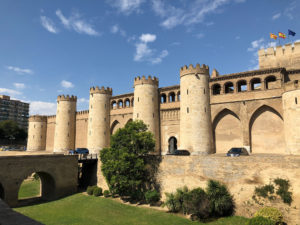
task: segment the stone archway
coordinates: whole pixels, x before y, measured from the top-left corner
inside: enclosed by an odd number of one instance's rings
[[[111,135],[115,133],[120,127],[121,129],[121,125],[118,120],[116,120],[112,123],[111,128]]]
[[[273,108],[267,105],[263,105],[256,110],[251,117],[249,124],[249,129],[251,152],[254,153],[271,153],[284,154],[285,152],[284,126],[283,120],[281,115]]]
[[[215,149],[215,153],[226,153],[230,148],[235,147],[242,147],[243,145],[242,129],[240,120],[238,116],[232,111],[226,108],[219,112],[217,116],[215,118],[213,122],[213,137]]]
[[[169,154],[175,153],[175,150],[177,150],[177,139],[173,136],[169,138],[168,143],[168,153],[171,153]]]

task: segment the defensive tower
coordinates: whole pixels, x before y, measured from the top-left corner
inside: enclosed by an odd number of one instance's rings
[[[34,115],[29,117],[28,135],[27,150],[28,151],[44,151],[46,148],[46,140],[47,122],[47,118],[46,116]]]
[[[75,147],[75,121],[76,109],[77,97],[72,95],[72,96],[66,95],[68,96],[60,95],[57,98],[57,104],[56,123],[55,127],[54,146],[54,152],[66,153],[68,150],[76,148]]]
[[[258,53],[259,59],[259,68],[262,69],[274,67],[284,67],[287,69],[299,69],[300,67],[299,61],[300,59],[300,42],[295,42],[294,45],[290,44],[288,44],[281,46],[277,46],[276,51],[273,47],[265,49],[260,49]]]
[[[212,144],[212,135],[211,114],[210,103],[209,80],[209,67],[205,65],[200,66],[198,63],[195,68],[192,64],[189,67],[185,66],[180,69],[180,91],[181,95],[180,106],[180,149],[184,149],[189,150],[192,155],[199,155],[213,153]]]
[[[285,91],[282,96],[283,109],[284,119],[284,125],[286,145],[286,153],[296,155],[300,155],[300,81],[296,80],[285,84]]]
[[[148,130],[153,133],[156,142],[155,149],[155,153],[158,154],[160,153],[160,149],[159,126],[159,106],[158,101],[159,103],[158,92],[158,85],[159,83],[158,78],[149,76],[148,78],[142,75],[142,78],[136,77],[134,81],[134,95],[133,118],[135,120],[142,120],[145,124],[149,126]]]
[[[102,86],[101,90],[98,86],[90,88],[89,112],[88,132],[87,141],[87,146],[91,154],[92,153],[99,153],[99,149],[100,150],[105,147],[109,147],[110,141],[110,99],[112,95],[112,88],[105,88]]]

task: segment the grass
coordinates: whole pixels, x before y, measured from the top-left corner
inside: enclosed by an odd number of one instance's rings
[[[192,221],[174,214],[168,213],[154,209],[137,207],[123,204],[113,200],[104,198],[84,195],[79,193],[56,201],[13,209],[27,216],[47,225],[59,225],[63,224],[74,225],[91,225],[102,224],[125,225],[185,225],[193,224],[204,225],[201,223]],[[214,222],[206,223],[206,225],[238,225],[245,224],[248,219],[241,217],[234,217],[223,218]]]
[[[40,194],[40,179],[36,180],[26,180],[22,182],[18,195],[18,198],[21,199],[33,197],[39,196]]]

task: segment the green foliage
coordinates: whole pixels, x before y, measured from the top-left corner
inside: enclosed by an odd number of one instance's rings
[[[13,140],[22,141],[26,140],[27,136],[27,131],[21,128],[20,129],[18,125],[15,121],[9,120],[3,120],[5,121],[0,121],[0,139],[5,140]]]
[[[86,191],[88,195],[93,195],[94,189],[98,186],[88,186]]]
[[[102,196],[103,195],[102,190],[103,189],[99,187],[95,187],[93,190],[93,195],[97,197],[100,196]]]
[[[247,223],[246,225],[275,225],[277,224],[273,221],[264,217],[259,216],[257,217],[251,218]]]
[[[181,188],[179,188],[177,189],[175,194],[175,198],[178,210],[179,211],[185,214],[187,213],[187,211],[184,206],[183,201],[184,203],[184,197],[189,191],[187,187],[185,186]]]
[[[206,191],[207,194],[210,202],[210,215],[214,217],[219,217],[230,216],[234,214],[235,210],[235,204],[233,198],[233,197],[229,192],[227,188],[224,184],[222,184],[217,181],[213,180],[208,180],[208,185]]]
[[[292,196],[292,192],[289,191],[290,185],[289,180],[287,180],[280,178],[276,178],[271,184],[260,186],[262,187],[255,187],[255,189],[253,199],[258,203],[259,203],[257,198],[256,197],[256,196],[264,198],[269,198],[267,199],[272,200],[276,198],[276,196],[276,195],[278,196],[281,198],[284,203],[291,205],[292,200],[293,202]],[[276,189],[274,185],[274,183],[276,185]],[[276,193],[277,194],[275,195],[274,193]]]
[[[155,190],[150,190],[146,192],[145,195],[146,202],[149,204],[152,204],[158,202],[160,200],[160,196],[161,197],[159,192]]]
[[[105,198],[109,197],[110,193],[109,190],[104,190],[103,194]]]
[[[35,180],[39,180],[40,178],[38,174],[36,173],[33,174],[33,179]]]
[[[260,187],[255,187],[255,191],[254,191],[257,196],[265,198],[269,197],[269,195],[274,193],[274,185],[270,184],[267,184],[269,185],[265,185]]]
[[[200,219],[205,219],[209,217],[210,205],[209,199],[207,195],[203,189],[201,188],[196,188],[192,190],[183,195],[183,206],[187,213],[195,216]]]
[[[289,180],[282,179],[280,178],[276,178],[274,181],[274,182],[278,187],[276,194],[280,196],[284,203],[291,205],[292,199],[292,192],[289,191],[290,185]]]
[[[177,205],[177,200],[175,199],[175,195],[172,193],[165,193],[166,197],[166,199],[163,204],[163,206],[166,206],[168,208],[169,212],[178,212],[179,210],[178,203]]]
[[[282,223],[283,221],[283,216],[281,212],[278,209],[270,207],[265,207],[259,210],[255,213],[254,217],[256,217],[260,216],[271,220],[275,222],[276,223]]]
[[[128,196],[132,199],[139,200],[144,198],[144,194],[148,189],[150,185],[145,185],[151,181],[151,174],[148,173],[146,167],[145,157],[149,152],[154,151],[155,143],[152,133],[147,131],[147,126],[141,121],[135,121],[126,124],[124,128],[119,129],[115,134],[111,136],[111,147],[102,149],[100,152],[100,157],[102,165],[101,169],[109,186],[111,193],[120,195],[121,196]]]

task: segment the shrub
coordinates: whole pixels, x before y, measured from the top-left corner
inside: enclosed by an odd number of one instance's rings
[[[274,182],[278,187],[276,194],[280,196],[284,203],[288,204],[290,205],[293,200],[292,199],[292,192],[289,191],[290,185],[289,180],[282,179],[280,178],[276,178],[274,181]]]
[[[205,219],[209,217],[209,212],[210,206],[208,197],[204,190],[201,188],[196,188],[184,194],[183,201],[183,206],[184,208],[188,214],[192,214],[192,219],[194,215],[195,216],[200,219]]]
[[[181,211],[182,213],[186,214],[186,210],[183,203],[184,201],[184,194],[185,196],[188,192],[189,191],[187,187],[185,185],[183,188],[179,188],[177,189],[174,197],[175,197],[175,200],[178,207],[178,211]]]
[[[261,187],[255,187],[255,194],[260,197],[267,198],[265,197],[269,197],[269,194],[273,194],[274,192],[274,185],[270,184],[269,185],[265,185]]]
[[[259,210],[255,213],[254,217],[256,217],[260,216],[271,220],[275,222],[276,223],[282,223],[283,221],[283,216],[281,212],[278,209],[270,207],[265,207]]]
[[[97,197],[98,196],[102,196],[103,195],[102,190],[103,189],[99,187],[95,187],[93,190],[93,195]]]
[[[161,196],[160,197],[160,193],[158,191],[154,190],[150,191],[150,190],[145,193],[145,198],[147,203],[151,204],[155,203],[159,201]]]
[[[95,187],[98,187],[96,186],[88,186],[86,191],[88,195],[93,195],[93,190],[94,192]]]
[[[264,217],[259,216],[257,217],[251,218],[247,223],[247,225],[273,225],[277,224],[273,221]]]
[[[109,197],[110,193],[109,190],[104,190],[103,194],[105,198]]]
[[[210,202],[210,215],[214,217],[218,217],[229,216],[233,215],[235,210],[235,204],[232,196],[227,189],[227,187],[217,181],[213,180],[209,180],[208,183],[207,191],[206,191],[208,198]]]
[[[166,199],[164,203],[163,202],[163,206],[166,206],[168,208],[169,212],[178,212],[179,210],[179,205],[176,199],[175,200],[175,195],[172,193],[165,193],[166,197]]]
[[[40,178],[38,174],[36,173],[33,174],[33,179],[35,180],[39,180]]]

